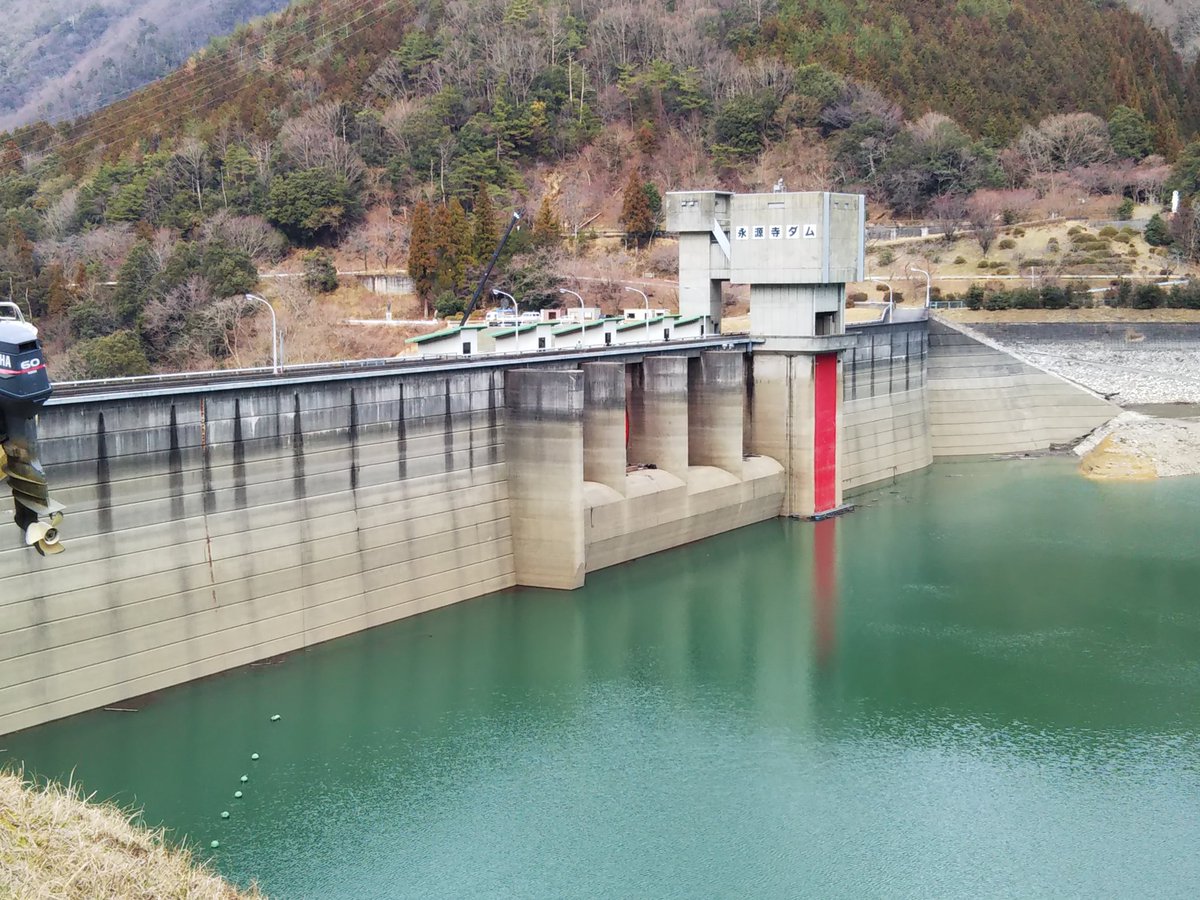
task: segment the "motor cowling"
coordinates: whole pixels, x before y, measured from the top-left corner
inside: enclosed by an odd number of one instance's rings
[[[7,480],[14,499],[14,520],[24,534],[26,543],[43,555],[57,554],[63,550],[59,535],[63,506],[51,498],[37,448],[37,412],[53,392],[36,328],[24,320],[18,307],[9,303],[0,303],[0,480]]]

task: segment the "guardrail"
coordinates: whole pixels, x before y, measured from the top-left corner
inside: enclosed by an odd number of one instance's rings
[[[634,343],[608,347],[535,350],[518,354],[445,355],[399,358],[394,357],[285,366],[276,374],[270,366],[55,383],[55,395],[46,402],[50,406],[128,398],[132,396],[166,396],[300,384],[322,381],[354,380],[392,374],[423,374],[455,369],[488,368],[511,368],[535,364],[580,362],[600,358],[637,358],[650,354],[675,354],[717,348],[750,348],[756,341],[746,334],[732,334],[680,340]]]

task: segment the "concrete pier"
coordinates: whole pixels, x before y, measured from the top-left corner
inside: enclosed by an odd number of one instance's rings
[[[754,361],[753,413],[754,425],[751,450],[756,454],[779,460],[783,466],[786,477],[782,516],[805,516],[813,514],[813,402],[812,356],[775,353],[757,354]]]
[[[724,470],[738,478],[742,478],[744,410],[746,395],[744,353],[711,351],[689,361],[688,376],[688,453],[690,466],[713,466]]]
[[[582,517],[584,470],[584,372],[546,369],[508,371],[506,379],[507,436],[509,496],[514,538],[514,566],[517,584],[560,589],[574,589],[583,585],[586,564]]]
[[[630,400],[630,424],[629,463],[633,465],[651,465],[674,476],[686,485],[689,465],[688,440],[688,361],[685,357],[660,356],[647,358],[634,371],[632,394]]]
[[[583,364],[584,386],[583,441],[584,467],[584,480],[605,485],[623,495],[626,481],[626,365],[618,363],[595,362]]]

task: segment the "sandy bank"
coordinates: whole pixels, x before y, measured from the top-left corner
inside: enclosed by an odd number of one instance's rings
[[[1200,474],[1200,421],[1189,419],[1167,419],[1150,417],[1127,411],[1107,423],[1078,445],[1074,451],[1081,457],[1080,470],[1092,478],[1130,480]]]

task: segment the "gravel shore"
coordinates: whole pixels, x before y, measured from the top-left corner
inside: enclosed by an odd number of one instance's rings
[[[1112,345],[1100,342],[1074,341],[1059,343],[1043,342],[1006,345],[1014,351],[1040,367],[1083,385],[1121,405],[1164,403],[1200,403],[1200,347],[1195,351],[1176,349],[1112,349]]]

